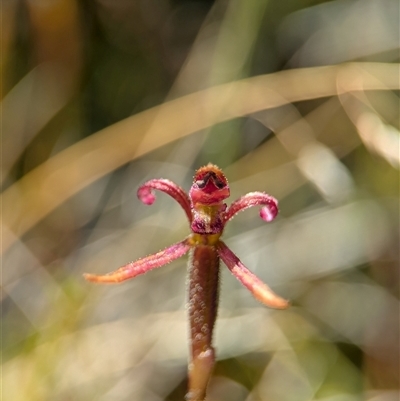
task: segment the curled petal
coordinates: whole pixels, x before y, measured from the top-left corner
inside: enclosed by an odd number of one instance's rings
[[[130,279],[147,272],[155,268],[160,267],[182,256],[187,253],[191,246],[187,240],[184,240],[165,249],[157,253],[127,264],[112,272],[105,275],[100,275],[84,274],[84,278],[89,281],[99,283],[118,283]]]
[[[261,205],[263,206],[260,211],[260,217],[265,221],[270,222],[275,218],[278,213],[278,201],[273,197],[269,195],[262,192],[251,192],[241,197],[232,203],[225,213],[224,216],[224,221],[226,222],[233,218],[237,213],[248,208],[255,206]]]
[[[219,241],[216,246],[219,255],[232,273],[253,295],[257,300],[269,307],[279,309],[284,309],[289,306],[289,302],[276,294],[264,283],[255,275],[247,269],[235,254],[221,241]]]
[[[140,186],[137,192],[137,195],[140,200],[147,205],[153,204],[155,200],[155,196],[152,191],[154,189],[164,192],[169,195],[177,201],[181,206],[184,210],[190,222],[192,221],[191,204],[188,196],[184,190],[179,186],[173,182],[167,179],[153,179]]]

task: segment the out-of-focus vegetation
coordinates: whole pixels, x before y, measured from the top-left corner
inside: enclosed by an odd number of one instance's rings
[[[56,0],[3,1],[2,6],[2,318],[1,322],[3,400],[22,401],[139,401],[182,400],[185,392],[188,348],[185,303],[186,276],[184,259],[118,286],[96,286],[83,281],[82,272],[103,273],[142,256],[152,253],[187,235],[188,229],[182,210],[163,194],[150,209],[136,199],[136,188],[147,179],[166,177],[189,189],[193,170],[210,161],[223,168],[230,182],[232,199],[252,190],[266,191],[280,200],[280,215],[275,222],[266,226],[255,211],[244,212],[228,225],[224,238],[245,264],[294,304],[288,311],[271,311],[258,304],[222,266],[221,300],[215,339],[218,358],[208,400],[251,401],[394,401],[399,399],[399,82],[399,3],[395,0],[280,1]]]

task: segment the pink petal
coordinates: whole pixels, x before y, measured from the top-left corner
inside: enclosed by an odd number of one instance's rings
[[[140,200],[145,204],[147,205],[151,205],[153,204],[155,200],[155,196],[154,195],[149,187],[140,187],[137,192],[137,195]]]
[[[276,216],[278,212],[278,209],[265,206],[266,207],[262,207],[260,211],[260,216],[263,220],[267,222],[271,222]]]
[[[184,210],[190,223],[192,220],[191,204],[188,196],[184,190],[179,186],[173,182],[169,180],[165,179],[153,179],[140,186],[137,192],[137,195],[140,200],[147,205],[153,204],[155,200],[155,197],[152,191],[153,189],[161,191],[167,194],[176,200],[181,206]]]
[[[260,205],[263,206],[260,211],[260,217],[264,220],[268,222],[272,221],[278,213],[278,201],[273,197],[269,195],[262,192],[253,192],[245,195],[240,198],[232,203],[229,207],[225,213],[224,220],[226,222],[233,218],[237,213],[251,207]]]
[[[219,241],[216,246],[219,255],[232,273],[253,295],[257,300],[269,307],[280,309],[284,309],[289,306],[289,302],[276,294],[264,283],[255,275],[246,268],[235,254],[221,241]]]
[[[100,283],[118,283],[130,279],[147,272],[155,268],[160,267],[182,256],[188,252],[191,247],[186,239],[165,249],[157,253],[127,264],[112,272],[105,275],[100,275],[84,274],[84,278],[89,281]]]

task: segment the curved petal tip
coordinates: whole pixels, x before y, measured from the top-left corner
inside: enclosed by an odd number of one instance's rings
[[[155,200],[155,196],[152,192],[150,188],[143,186],[138,189],[137,194],[138,198],[145,204],[147,205],[151,205],[153,204]]]
[[[263,220],[267,222],[272,222],[270,221],[274,220],[278,213],[278,209],[275,204],[271,204],[261,208],[260,212],[260,216]]]

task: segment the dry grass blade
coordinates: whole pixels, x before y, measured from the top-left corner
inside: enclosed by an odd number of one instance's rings
[[[17,239],[25,233],[44,217],[67,199],[94,181],[133,159],[175,140],[217,123],[265,109],[277,107],[288,103],[310,99],[337,95],[336,81],[340,75],[342,91],[400,89],[400,84],[398,78],[399,64],[367,63],[353,63],[346,65],[323,67],[286,71],[268,75],[255,77],[214,87],[173,100],[133,116],[98,132],[59,153],[26,175],[4,192],[1,199],[3,210],[8,212],[3,217],[3,252]],[[16,235],[8,234],[8,228]],[[138,131],[143,135],[135,135]]]

